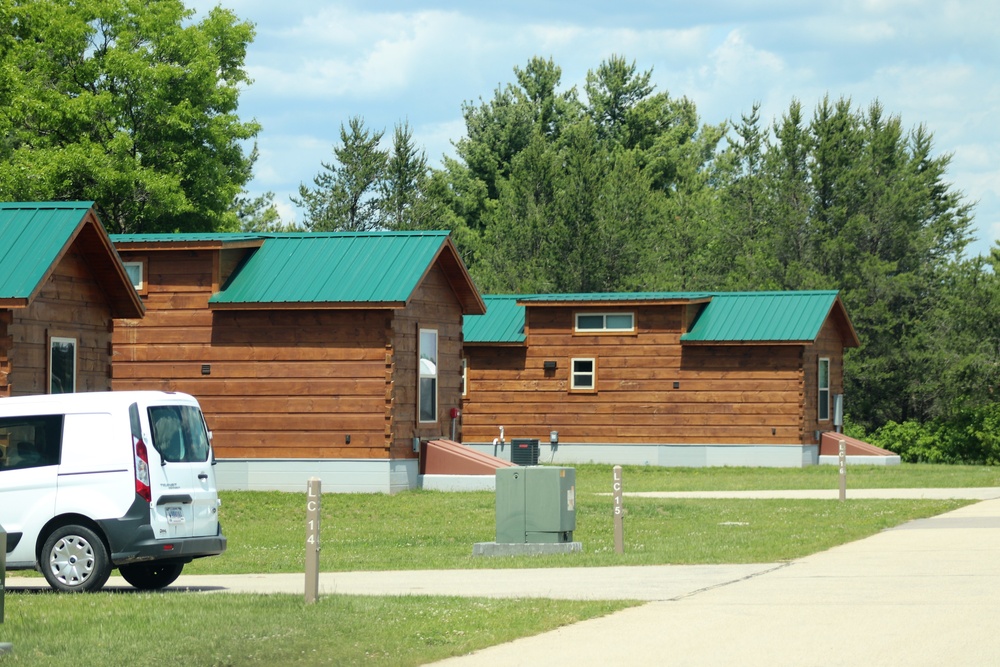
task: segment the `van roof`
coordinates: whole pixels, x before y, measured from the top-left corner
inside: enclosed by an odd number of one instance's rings
[[[138,403],[146,404],[155,403],[172,403],[197,404],[196,399],[188,394],[177,392],[151,391],[108,391],[104,392],[88,392],[0,397],[0,415],[8,414],[12,411],[32,406],[64,412],[88,411]]]

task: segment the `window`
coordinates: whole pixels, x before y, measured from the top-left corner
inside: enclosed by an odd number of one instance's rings
[[[47,415],[42,416],[19,417],[0,419],[0,471],[16,469],[33,468],[59,464],[63,415]]]
[[[148,407],[148,415],[152,430],[153,445],[165,462],[206,462],[209,456],[209,441],[202,413],[195,406],[165,405]]]
[[[438,331],[429,329],[419,329],[419,370],[418,405],[420,422],[438,422],[437,406],[438,356]]]
[[[827,358],[820,358],[818,364],[818,421],[826,421],[830,419],[830,360]]]
[[[596,391],[596,360],[591,358],[589,359],[571,359],[571,385],[570,387],[572,391]]]
[[[145,278],[146,272],[146,262],[143,258],[142,260],[126,261],[122,263],[126,273],[129,278],[131,283],[138,294],[143,295],[147,294],[147,286]]]
[[[576,332],[634,332],[634,313],[576,313]]]
[[[49,393],[53,394],[64,393],[73,393],[76,389],[76,352],[77,344],[76,339],[71,338],[51,337],[49,348]]]
[[[462,395],[465,396],[467,395],[468,372],[468,361],[466,357],[461,360],[462,380]]]

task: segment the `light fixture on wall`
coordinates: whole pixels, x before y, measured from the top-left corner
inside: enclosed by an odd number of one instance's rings
[[[552,371],[556,370],[557,366],[557,362],[554,360],[547,360],[543,362],[543,369],[546,371]]]

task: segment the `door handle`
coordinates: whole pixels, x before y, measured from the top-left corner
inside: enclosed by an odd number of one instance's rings
[[[203,481],[207,481],[208,477],[207,473],[198,473],[198,479]]]

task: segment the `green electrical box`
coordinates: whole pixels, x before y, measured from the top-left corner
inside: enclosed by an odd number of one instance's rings
[[[571,543],[576,525],[575,502],[575,469],[563,467],[537,466],[498,468],[496,474],[496,542],[509,544],[520,543]]]

